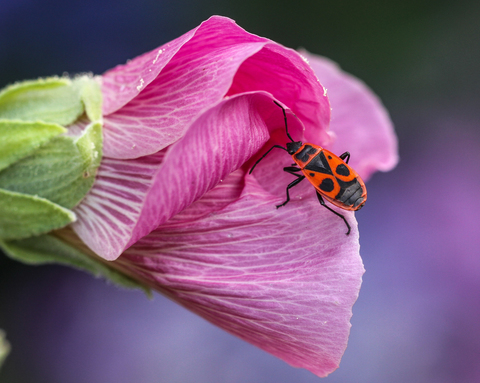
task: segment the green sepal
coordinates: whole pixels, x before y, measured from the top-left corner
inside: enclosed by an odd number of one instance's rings
[[[91,123],[79,138],[60,136],[52,139],[46,144],[42,146],[32,155],[22,159],[0,172],[0,188],[19,193],[39,196],[68,209],[74,208],[84,197],[93,185],[97,169],[100,163],[102,155],[102,128],[100,123]]]
[[[136,288],[142,289],[147,295],[151,296],[151,290],[146,286],[113,268],[108,266],[108,262],[100,260],[88,255],[57,237],[50,234],[46,234],[41,236],[15,241],[0,241],[0,246],[9,257],[18,261],[28,264],[37,265],[54,263],[69,266],[86,271],[97,277],[103,277],[117,285],[131,289]]]
[[[89,125],[82,134],[76,141],[76,145],[83,160],[83,178],[88,179],[92,185],[96,175],[96,171],[100,165],[103,153],[103,144],[102,125],[98,121]]]
[[[79,90],[81,99],[84,105],[86,114],[90,121],[97,121],[101,120],[102,116],[102,95],[99,83],[95,79],[90,76],[83,76],[73,80]]]
[[[42,121],[48,123],[55,123],[64,126],[69,125],[76,121],[84,112],[84,105],[80,93],[79,87],[67,78],[52,77],[50,78],[20,82],[7,87],[0,91],[0,118],[4,119],[28,121]]]
[[[66,132],[67,130],[61,126],[56,124],[49,124],[41,122],[27,122],[15,120],[0,120],[0,171],[19,160],[31,154],[42,145],[46,143],[54,137]]]
[[[52,230],[61,228],[75,221],[77,217],[73,212],[46,199],[37,196],[18,193],[0,189],[0,238],[8,240],[13,239],[19,239],[46,233]]]
[[[6,339],[6,335],[4,331],[0,329],[0,368],[1,368],[4,361],[8,355],[10,351],[11,347],[9,343]]]

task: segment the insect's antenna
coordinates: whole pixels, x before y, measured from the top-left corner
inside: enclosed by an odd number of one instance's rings
[[[259,162],[265,158],[267,154],[269,154],[271,150],[273,150],[275,148],[279,148],[288,152],[289,151],[285,148],[279,145],[274,145],[258,160],[256,162],[250,170],[249,173],[250,175]]]
[[[286,129],[286,133],[289,139],[293,142],[295,142],[290,135],[288,131],[287,118],[285,109],[278,103],[274,100],[273,101],[274,103],[282,109],[284,117],[285,127]]]

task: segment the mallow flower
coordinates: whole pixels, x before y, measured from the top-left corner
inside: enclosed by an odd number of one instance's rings
[[[291,190],[292,202],[281,208],[274,207],[285,200],[285,187],[293,178],[281,170],[292,162],[286,151],[272,151],[251,174],[247,173],[253,164],[272,144],[284,145],[287,141],[282,111],[273,100],[286,108],[290,135],[296,140],[318,144],[338,154],[348,150],[351,154],[350,164],[366,181],[376,170],[389,171],[397,162],[396,140],[389,117],[378,99],[361,81],[341,71],[335,63],[305,51],[299,52],[245,31],[228,18],[213,16],[195,29],[100,76],[80,76],[73,78],[53,78],[15,84],[0,92],[0,118],[10,155],[1,157],[0,245],[9,256],[30,263],[58,262],[83,268],[125,285],[137,285],[160,292],[218,326],[297,367],[305,368],[322,377],[336,370],[347,345],[353,305],[358,296],[364,269],[359,253],[359,235],[354,213],[342,211],[353,230],[347,237],[343,221],[318,204],[313,187],[306,182]]]

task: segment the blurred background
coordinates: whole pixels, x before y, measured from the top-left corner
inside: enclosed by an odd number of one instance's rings
[[[401,162],[393,172],[375,175],[368,185],[369,205],[356,215],[360,225],[361,252],[367,270],[360,296],[354,307],[350,342],[339,369],[321,382],[371,382],[407,383],[480,382],[480,71],[480,2],[473,0],[393,0],[387,1],[259,0],[0,0],[0,87],[21,79],[90,71],[97,74],[183,34],[214,13],[230,17],[247,30],[294,48],[302,47],[335,60],[345,70],[364,80],[382,99],[394,121],[399,138]],[[297,369],[232,336],[158,295],[152,302],[140,293],[120,290],[81,272],[58,266],[31,267],[16,263],[0,254],[0,328],[5,329],[13,348],[0,374],[0,382],[122,383],[203,382],[319,382],[309,371]]]

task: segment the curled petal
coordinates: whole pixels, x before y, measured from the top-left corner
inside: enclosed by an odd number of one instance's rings
[[[108,115],[114,113],[133,99],[147,86],[157,77],[160,72],[170,61],[184,44],[192,38],[199,26],[176,39],[156,49],[135,58],[124,65],[119,65],[103,74],[101,83],[103,98],[103,115]]]
[[[266,193],[253,177],[246,177],[242,194],[231,202],[244,176],[233,173],[221,184],[222,192],[214,189],[203,198],[215,193],[215,199],[225,194],[226,207],[196,221],[195,204],[202,204],[202,199],[139,241],[124,253],[115,263],[117,267],[155,288],[216,325],[282,359],[296,367],[303,367],[320,376],[325,376],[337,368],[346,346],[350,328],[351,308],[357,298],[364,270],[359,253],[357,224],[352,213],[345,213],[352,227],[351,236],[345,236],[345,224],[313,201],[292,202],[277,211],[275,204],[279,202],[279,197]]]
[[[228,95],[252,91],[263,90],[268,92],[290,109],[302,122],[305,128],[304,135],[294,136],[294,140],[304,140],[323,145],[328,144],[332,139],[327,131],[330,119],[330,104],[325,90],[316,77],[312,69],[302,57],[295,51],[272,42],[268,44],[260,51],[245,61],[236,73],[234,81]],[[284,124],[278,126],[282,133],[281,144],[285,144],[285,140],[289,141],[284,133]]]
[[[149,61],[143,56],[125,65],[124,70],[139,72],[141,76],[148,72],[148,82],[141,77],[139,85],[134,83],[136,92],[131,92],[132,100],[120,109],[105,116],[105,152],[107,156],[119,158],[134,158],[154,153],[178,140],[185,132],[189,125],[202,112],[222,99],[229,88],[238,68],[244,60],[261,49],[267,40],[248,33],[239,27],[230,19],[219,17],[212,17],[187,34],[148,54]],[[151,61],[153,54],[164,51],[169,54],[163,53]],[[104,87],[104,93],[108,96],[112,90]],[[158,72],[158,59],[164,65]],[[109,71],[104,77],[106,82],[111,76]],[[151,66],[157,70],[149,72]],[[119,70],[114,68],[113,76]],[[171,56],[172,49],[176,53]],[[157,75],[152,78],[153,72]]]
[[[77,235],[95,252],[106,259],[115,259],[123,250],[130,237],[144,206],[144,200],[151,188],[165,153],[162,151],[155,155],[132,160],[121,160],[104,157],[98,170],[94,186],[79,206],[74,209],[79,218],[72,226]]]
[[[157,152],[181,138],[192,122],[209,107],[219,102],[226,96],[255,91],[266,91],[288,106],[300,117],[307,129],[307,137],[313,132],[315,141],[324,143],[330,141],[326,131],[330,116],[330,107],[323,89],[312,70],[298,53],[269,40],[249,33],[239,27],[230,19],[216,16],[211,18],[183,36],[163,46],[105,74],[102,89],[105,98],[104,115],[105,132],[104,151],[106,156],[117,158],[136,158]]]
[[[243,165],[268,139],[270,134],[266,122],[271,120],[273,113],[281,121],[281,114],[269,94],[259,92],[227,98],[200,116],[191,126],[183,138],[167,149],[164,158],[162,153],[133,160],[105,160],[100,167],[95,186],[75,211],[79,218],[73,227],[78,236],[96,253],[108,260],[116,259],[125,249],[198,199],[224,179],[229,174]]]
[[[332,116],[330,128],[336,138],[327,148],[338,154],[348,151],[352,154],[350,164],[363,178],[368,179],[376,170],[388,171],[395,167],[398,161],[397,139],[388,113],[379,99],[362,81],[349,74],[342,71],[337,64],[328,59],[305,51],[299,52],[305,56],[323,85],[327,88],[327,92],[332,108]]]

